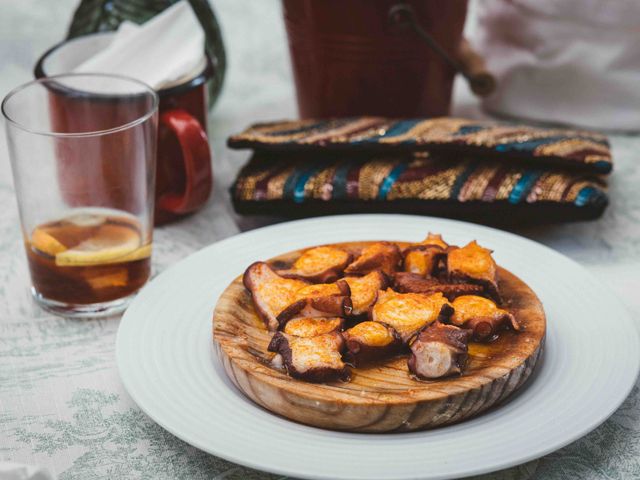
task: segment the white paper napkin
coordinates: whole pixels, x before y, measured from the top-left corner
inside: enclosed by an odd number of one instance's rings
[[[159,89],[177,83],[182,79],[197,74],[204,65],[204,33],[200,24],[192,9],[186,0],[182,0],[140,26],[130,22],[122,22],[113,40],[108,46],[75,68],[74,73],[108,73],[124,75],[143,81],[155,89]]]

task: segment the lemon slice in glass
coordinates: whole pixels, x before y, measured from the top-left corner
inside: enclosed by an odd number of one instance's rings
[[[39,228],[35,228],[32,235],[30,244],[36,249],[45,254],[53,257],[60,253],[65,251],[67,247],[52,235],[43,229]]]
[[[141,245],[140,236],[136,230],[128,226],[115,224],[108,224],[100,226],[95,235],[73,247],[57,254],[55,258],[56,266],[86,266],[119,263],[142,259],[148,257],[151,252],[151,245]]]

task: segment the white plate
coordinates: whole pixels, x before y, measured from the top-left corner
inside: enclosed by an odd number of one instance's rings
[[[545,455],[585,435],[610,416],[630,392],[640,368],[639,336],[627,312],[605,287],[579,265],[548,248],[509,233],[467,223],[426,217],[395,215],[354,215],[311,219],[276,225],[238,235],[201,250],[166,271],[144,288],[123,316],[117,339],[117,360],[123,384],[141,409],[164,428],[195,447],[240,464],[280,474],[309,478],[336,479],[373,479],[454,478],[506,468]],[[211,315],[221,291],[253,261],[311,245],[344,241],[385,239],[419,241],[430,231],[442,233],[449,242],[461,245],[472,239],[495,250],[495,260],[527,282],[541,298],[548,318],[547,343],[541,363],[528,384],[508,402],[472,420],[430,431],[398,434],[355,434],[334,432],[304,426],[273,415],[245,398],[228,380],[212,348]]]

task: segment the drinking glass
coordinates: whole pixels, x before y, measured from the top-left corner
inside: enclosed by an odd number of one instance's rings
[[[149,279],[153,219],[158,97],[150,87],[136,80],[114,75],[92,74],[66,74],[33,81],[15,89],[3,100],[1,109],[5,119],[9,150],[34,299],[45,309],[67,317],[101,316],[114,314],[123,310],[137,290]]]

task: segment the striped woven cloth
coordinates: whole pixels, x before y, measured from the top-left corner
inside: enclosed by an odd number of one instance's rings
[[[358,212],[405,212],[469,218],[479,220],[509,219],[516,222],[589,219],[600,216],[608,204],[605,177],[612,169],[611,153],[606,137],[598,133],[580,130],[548,129],[494,122],[483,122],[454,118],[394,120],[370,117],[348,119],[287,121],[256,124],[229,138],[228,144],[234,148],[253,148],[255,152],[251,160],[240,172],[232,189],[233,204],[239,213],[302,216],[331,213]]]
[[[361,211],[365,212],[386,211],[438,214],[442,212],[450,216],[472,216],[484,209],[488,217],[499,206],[504,213],[516,206],[523,206],[530,212],[535,207],[538,216],[564,220],[594,218],[601,215],[608,202],[605,184],[599,177],[584,175],[561,169],[536,169],[505,165],[498,161],[451,160],[426,156],[376,158],[365,160],[321,160],[303,161],[292,158],[275,160],[256,154],[241,171],[232,189],[233,202],[239,213],[292,214],[313,214]],[[282,209],[288,203],[293,209]],[[303,207],[298,213],[294,209]]]
[[[445,152],[451,155],[461,154],[496,158],[505,163],[509,161],[526,162],[534,165],[573,168],[600,174],[607,174],[613,169],[609,143],[605,136],[595,132],[581,130],[549,129],[506,123],[490,122],[447,117],[428,119],[414,119],[394,120],[377,117],[359,117],[346,119],[285,121],[257,124],[229,138],[228,145],[232,148],[249,148],[282,152],[293,151],[318,152],[319,147],[326,151],[395,152],[420,151]]]

